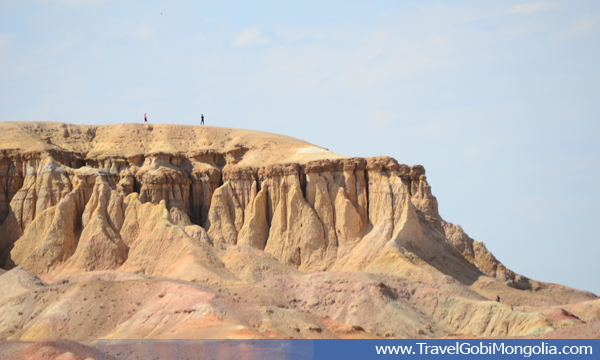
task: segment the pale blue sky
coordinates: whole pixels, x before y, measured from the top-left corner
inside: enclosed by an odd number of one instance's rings
[[[223,1],[189,2],[73,0],[22,1],[0,0],[0,120],[34,120],[89,124],[141,122],[146,112],[151,123],[199,124],[199,115],[204,112],[208,125],[253,129],[284,134],[311,142],[347,156],[389,155],[403,163],[424,165],[444,219],[461,225],[470,236],[484,243],[507,267],[534,279],[561,283],[600,294],[600,243],[597,230],[600,196],[599,98],[600,92],[600,1],[587,1]]]

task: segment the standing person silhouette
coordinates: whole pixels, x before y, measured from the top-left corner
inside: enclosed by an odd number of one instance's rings
[[[202,113],[201,116],[201,125],[204,125],[204,117]]]
[[[144,117],[144,122],[147,123],[147,117],[145,112]]]

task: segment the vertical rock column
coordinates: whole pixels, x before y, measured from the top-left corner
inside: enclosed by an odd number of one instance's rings
[[[341,240],[345,242],[350,239],[357,239],[368,221],[367,212],[367,189],[364,172],[365,166],[365,160],[361,158],[352,158],[331,161],[327,160],[309,162],[304,169],[307,181],[306,190],[306,199],[316,211],[324,226],[326,239],[329,244],[337,246]]]
[[[256,180],[258,176],[257,172],[255,169],[248,167],[244,167],[231,169],[228,167],[223,168],[223,181],[225,182],[229,181],[232,193],[237,200],[242,210],[245,211],[247,205],[251,202],[251,197],[255,195],[252,189],[253,185],[256,186]]]
[[[221,171],[216,168],[209,167],[204,169],[194,169],[191,174],[190,202],[189,217],[192,222],[206,228],[206,223],[208,219],[208,215],[211,205],[212,197],[215,190],[220,186],[221,178]]]
[[[52,206],[56,205],[61,198],[71,191],[71,184],[67,168],[55,162],[50,156],[40,159],[35,158],[25,161],[22,165],[22,172],[24,175],[23,185],[19,191],[15,194],[10,204],[11,209],[14,213],[21,230],[24,230],[37,214]]]
[[[11,165],[10,159],[0,152],[0,225],[7,216],[9,211],[9,205],[10,201],[8,197],[9,187],[8,183],[9,181],[9,168]],[[0,245],[1,247],[1,240]]]
[[[317,214],[311,205],[305,201],[300,184],[300,168],[297,164],[272,166],[262,169],[259,173],[268,190],[270,206],[273,210],[269,235],[266,246],[265,251],[271,254],[281,263],[309,271],[321,271],[326,269],[328,265],[328,247],[325,239],[323,225]]]
[[[239,206],[243,214],[243,219],[241,228],[234,220],[235,227],[238,232],[236,244],[256,248],[262,250],[264,249],[269,230],[267,218],[267,191],[268,186],[265,182],[258,191],[258,171],[252,168],[246,167],[232,169],[225,166],[223,173],[223,179],[229,184],[230,204],[229,209],[233,205],[232,217],[239,219],[235,206]]]
[[[387,226],[392,225],[393,213],[393,195],[389,180],[389,176],[383,167],[386,165],[385,159],[379,158],[372,158],[367,160],[368,190],[369,206],[368,211],[369,221],[376,229],[384,225]]]
[[[90,208],[96,209],[99,200],[97,179],[102,179],[103,175],[110,175],[104,170],[84,167],[76,170],[73,180],[74,189],[59,201],[57,205],[52,206],[37,214],[35,218],[26,228],[23,235],[16,241],[11,253],[11,259],[15,264],[23,267],[34,274],[45,274],[54,270],[70,258],[75,252],[79,242],[79,235],[83,227],[88,224],[92,215]],[[119,214],[120,204],[120,197],[117,197],[109,209],[109,213]],[[118,216],[113,216],[116,227],[120,221]],[[102,182],[105,188],[109,188],[106,183]],[[84,209],[89,209],[85,213]]]
[[[19,157],[10,157],[0,152],[0,223],[1,225],[10,212],[10,203],[15,195],[21,188],[23,184],[23,160]]]
[[[238,235],[238,245],[251,247],[262,250],[264,249],[269,233],[269,226],[267,218],[267,192],[268,186],[266,182],[261,186],[261,190],[257,193],[257,181],[254,181],[252,184],[250,201],[246,208],[244,216],[245,220],[244,224]]]
[[[427,182],[424,167],[420,165],[411,166],[410,173],[411,187],[412,201],[415,207],[428,217],[440,221],[441,218],[438,212],[438,206],[437,199],[432,195],[431,188]]]
[[[38,275],[45,274],[53,270],[72,256],[76,249],[78,242],[78,230],[79,216],[83,211],[79,202],[80,189],[74,189],[55,206],[49,208],[37,215],[33,222],[29,224],[24,233],[15,243],[11,253],[11,261],[16,265],[21,266],[30,272]]]
[[[96,180],[92,195],[85,207],[82,217],[83,230],[76,249],[73,255],[64,265],[66,271],[86,271],[116,269],[126,261],[128,249],[119,233],[124,222],[123,203],[123,197],[113,190],[104,178],[99,176]]]
[[[335,228],[335,207],[329,194],[328,188],[326,179],[320,175],[318,171],[322,169],[315,165],[305,167],[306,175],[306,200],[313,208],[316,212],[323,225],[324,231],[324,237],[328,245],[337,246],[338,243]]]
[[[244,221],[244,216],[242,208],[233,191],[229,180],[220,187],[216,189],[213,195],[206,225],[207,231],[215,246],[237,245],[238,232],[242,228]]]
[[[236,245],[238,241],[238,234],[242,229],[245,223],[245,217],[244,213],[251,204],[256,196],[256,172],[251,168],[240,168],[228,169],[226,166],[223,170],[223,178],[224,184],[215,190],[211,200],[211,204],[206,225],[207,231],[214,244],[222,246],[231,245]],[[247,236],[250,225],[247,225],[243,236]]]

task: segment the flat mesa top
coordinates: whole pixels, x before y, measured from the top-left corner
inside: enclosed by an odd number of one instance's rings
[[[272,164],[291,163],[303,164],[315,160],[345,158],[326,149],[292,137],[264,132],[220,127],[160,124],[129,123],[109,125],[78,125],[50,122],[0,122],[0,151],[5,152],[31,153],[50,151],[84,153],[86,158],[93,159],[120,157],[125,158],[156,153],[180,154],[184,156],[202,152],[226,153],[238,149],[245,149],[245,154],[237,166],[260,166]]]

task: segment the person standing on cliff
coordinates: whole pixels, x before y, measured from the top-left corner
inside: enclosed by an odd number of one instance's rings
[[[204,125],[204,117],[202,113],[201,116],[201,125]]]
[[[144,122],[147,123],[147,117],[145,112],[144,117]]]
[[[496,301],[499,302],[500,302],[500,297],[498,294],[496,297]]]

